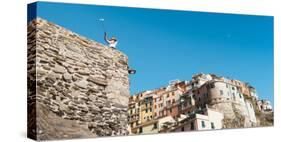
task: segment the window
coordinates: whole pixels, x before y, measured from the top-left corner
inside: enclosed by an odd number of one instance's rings
[[[175,99],[174,100],[173,98],[172,103],[175,103]]]
[[[172,113],[172,108],[170,108],[170,113]]]
[[[157,105],[155,105],[155,110],[157,107]]]
[[[215,84],[213,83],[211,83],[210,86],[211,88],[215,88]]]
[[[184,131],[185,130],[184,127],[181,127],[181,131]]]
[[[150,108],[150,112],[152,112],[152,108]]]
[[[223,90],[220,90],[220,95],[223,95]]]
[[[139,133],[142,133],[143,131],[142,127],[139,128]]]
[[[239,92],[239,97],[242,98],[241,94]]]
[[[146,114],[148,111],[148,109],[146,109]]]
[[[235,90],[235,87],[232,87],[232,90]]]
[[[228,88],[228,84],[226,84],[226,88]]]
[[[158,128],[157,123],[154,123],[154,124],[153,128],[156,129]]]
[[[191,122],[191,130],[194,130],[194,122]]]
[[[168,104],[166,105],[170,105],[171,103],[171,101],[169,99],[166,103]]]
[[[201,124],[202,128],[205,128],[205,122],[203,121],[201,121]]]
[[[214,129],[215,129],[215,126],[213,122],[211,122],[211,128]]]

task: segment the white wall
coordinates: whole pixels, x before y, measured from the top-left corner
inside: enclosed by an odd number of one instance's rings
[[[159,130],[164,126],[162,125],[166,122],[170,122],[175,123],[176,121],[172,118],[174,117],[169,116],[165,116],[167,117],[164,117],[158,120],[158,126],[159,124],[158,128]]]
[[[221,129],[223,126],[222,121],[224,117],[225,116],[221,113],[216,111],[214,111],[210,109],[209,108],[207,112],[208,114],[209,120],[210,122],[214,122],[215,128],[216,129]]]
[[[257,122],[254,109],[252,104],[250,104],[252,103],[246,100],[246,102],[245,102],[248,113],[248,115],[250,119],[251,122],[256,123]]]
[[[196,123],[197,127],[196,125],[197,130],[212,130],[211,123],[214,123],[215,128],[213,129],[221,129],[223,125],[222,122],[222,121],[224,117],[222,113],[209,109],[207,110],[207,114],[201,115],[202,114],[197,114],[196,117]],[[206,122],[205,123],[205,127],[203,129],[202,125],[202,121]]]

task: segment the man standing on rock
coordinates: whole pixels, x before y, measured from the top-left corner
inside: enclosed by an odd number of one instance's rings
[[[114,36],[110,39],[107,38],[107,34],[108,33],[104,32],[104,39],[108,44],[108,46],[115,49],[117,44],[118,43],[116,38]]]

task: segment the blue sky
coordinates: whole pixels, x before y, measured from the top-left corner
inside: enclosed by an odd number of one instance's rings
[[[130,76],[131,87],[130,89],[132,94],[145,90],[152,89],[167,85],[169,81],[175,79],[186,80],[190,80],[192,75],[196,73],[214,73],[218,75],[241,80],[249,83],[257,89],[260,97],[268,99],[273,103],[273,17],[267,16],[257,16],[230,14],[207,13],[201,12],[179,11],[132,8],[111,7],[90,5],[85,5],[38,2],[37,15],[47,20],[55,23],[88,38],[104,43],[103,38],[103,30],[98,18],[104,18],[107,32],[110,36],[115,35],[119,41],[117,48],[126,54],[129,58],[129,65],[137,70],[137,74]]]

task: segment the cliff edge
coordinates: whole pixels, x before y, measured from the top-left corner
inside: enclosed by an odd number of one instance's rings
[[[28,24],[28,96],[28,137],[39,140],[88,137],[105,136],[124,135],[128,134],[127,127],[127,107],[129,96],[128,59],[126,55],[119,51],[108,47],[95,41],[87,39],[64,28],[40,18],[36,18]]]

